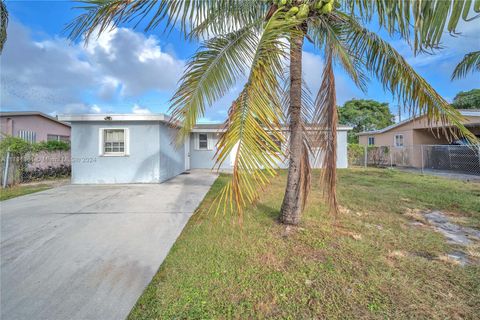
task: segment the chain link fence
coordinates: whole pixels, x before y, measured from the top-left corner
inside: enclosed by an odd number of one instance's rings
[[[387,146],[374,146],[350,145],[348,150],[349,160],[349,164],[353,166],[374,167],[388,167],[411,168],[423,170],[433,170],[456,173],[476,175],[480,175],[480,145],[417,145],[401,147]]]
[[[30,152],[21,156],[17,156],[7,153],[0,161],[0,169],[1,183],[2,187],[10,186],[23,183],[58,178],[65,178],[70,176],[71,172],[71,168],[70,151],[41,151],[39,152]]]

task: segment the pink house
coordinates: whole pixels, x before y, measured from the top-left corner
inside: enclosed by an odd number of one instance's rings
[[[37,142],[53,140],[70,141],[70,133],[71,129],[69,124],[57,120],[56,118],[37,111],[29,111],[25,112],[0,112],[0,126],[1,136],[8,135],[19,137],[30,142]]]

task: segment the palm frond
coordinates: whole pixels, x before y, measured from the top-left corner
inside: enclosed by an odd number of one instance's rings
[[[192,30],[202,25],[209,28],[214,28],[213,24],[208,23],[210,14],[222,12],[223,17],[229,17],[229,24],[224,23],[224,25],[236,26],[248,24],[254,20],[253,16],[247,16],[239,8],[245,9],[248,5],[242,0],[138,0],[134,1],[126,0],[78,0],[79,5],[74,8],[84,12],[77,16],[66,28],[70,38],[75,40],[83,36],[87,42],[92,35],[97,35],[123,23],[135,23],[134,28],[145,19],[149,19],[144,30],[147,31],[157,28],[163,21],[165,30],[171,30],[174,26],[178,26],[181,32],[186,36]],[[246,0],[250,5],[249,12],[254,12],[253,0]],[[261,9],[258,4],[256,8]]]
[[[277,164],[284,158],[283,152],[274,141],[284,141],[284,137],[280,129],[283,122],[279,82],[282,75],[283,63],[287,56],[289,48],[286,41],[293,26],[280,20],[283,14],[276,12],[266,24],[257,46],[250,74],[242,92],[229,110],[229,118],[225,124],[225,131],[220,138],[217,145],[216,164],[219,168],[223,162],[227,160],[232,150],[236,147],[232,179],[223,189],[218,196],[216,211],[230,212],[235,210],[241,216],[245,205],[255,200],[258,195],[258,190],[265,186],[276,173]]]
[[[326,48],[326,64],[322,74],[322,81],[315,103],[316,109],[312,135],[314,136],[322,156],[322,188],[324,196],[332,212],[338,213],[338,204],[336,192],[336,188],[337,176],[336,172],[337,152],[337,126],[338,118],[337,113],[335,79],[333,69],[333,52],[331,48]]]
[[[475,141],[475,139],[471,132],[464,127],[460,113],[456,110],[427,83],[390,44],[360,25],[357,21],[351,18],[347,15],[343,15],[346,24],[345,27],[349,29],[349,40],[350,50],[363,57],[366,69],[372,73],[383,85],[385,89],[390,91],[395,97],[401,101],[410,114],[426,114],[430,123],[439,123],[443,125],[442,128],[447,137],[455,138],[459,134]]]
[[[269,7],[268,3],[255,0],[246,0],[237,2],[237,5],[225,10],[220,10],[216,8],[211,9],[201,22],[197,23],[188,34],[189,39],[201,40],[201,39],[233,32],[242,28],[246,25],[256,24],[260,20],[264,19]]]
[[[426,1],[410,0],[345,0],[345,4],[349,8],[352,15],[356,14],[365,21],[368,22],[375,18],[381,26],[385,28],[391,34],[399,34],[405,39],[411,43],[411,34],[413,31],[413,45],[415,52],[417,52],[438,47],[446,26],[449,33],[456,33],[456,29],[461,18],[465,21],[469,21],[479,17],[480,7],[480,0],[456,0],[452,1],[440,0],[430,0]]]
[[[453,73],[451,77],[452,80],[461,78],[466,76],[469,72],[480,71],[480,51],[474,51],[476,52],[471,52],[465,55],[461,62],[456,66]]]
[[[2,53],[4,46],[5,43],[7,39],[7,31],[9,18],[8,15],[8,11],[5,4],[4,0],[0,1],[0,24],[1,22],[0,29],[0,54]]]
[[[259,40],[257,33],[262,21],[248,25],[237,31],[211,39],[203,43],[199,49],[189,62],[180,81],[180,85],[171,100],[170,112],[174,121],[182,124],[179,137],[180,139],[187,135],[195,125],[198,118],[204,115],[206,107],[212,104],[226,93],[246,71],[250,66]]]

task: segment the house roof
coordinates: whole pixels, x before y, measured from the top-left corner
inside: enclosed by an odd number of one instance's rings
[[[366,131],[358,133],[357,135],[361,136],[362,135],[369,135],[382,133],[386,132],[403,125],[412,121],[420,118],[424,116],[425,115],[421,115],[419,116],[410,118],[395,124],[386,127],[382,129],[369,131]],[[463,116],[476,117],[480,117],[480,109],[459,109],[460,114]]]
[[[72,122],[101,121],[156,121],[169,122],[171,119],[171,117],[165,114],[161,113],[152,113],[148,114],[79,114],[63,115],[59,115],[59,119],[63,121]],[[201,123],[196,125],[192,132],[216,132],[223,131],[224,127],[224,123]],[[352,127],[345,126],[339,125],[336,130],[343,131],[352,130]]]
[[[40,116],[49,120],[56,122],[65,126],[70,127],[70,124],[64,122],[57,118],[38,111],[18,111],[13,112],[0,112],[0,117],[4,117],[23,116]]]

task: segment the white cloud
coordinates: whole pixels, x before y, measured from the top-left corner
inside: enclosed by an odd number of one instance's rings
[[[94,104],[94,106],[93,104],[90,108],[90,111],[93,113],[101,113],[102,111],[102,110],[99,106]]]
[[[137,114],[149,114],[152,112],[147,108],[145,108],[140,106],[136,104],[135,104],[132,109],[132,113]]]
[[[153,36],[149,36],[124,28],[117,28],[107,33],[103,33],[99,38],[97,42],[90,43],[87,48],[88,58],[99,72],[104,75],[110,77],[106,83],[111,89],[113,80],[121,84],[121,91],[123,96],[137,96],[149,90],[155,90],[172,91],[176,86],[178,80],[183,71],[184,62],[175,58],[171,55],[162,51],[157,39]],[[113,87],[118,89],[118,85]]]
[[[124,28],[115,29],[102,34],[97,40],[93,39],[86,47],[81,44],[72,44],[66,38],[52,37],[35,41],[29,29],[13,19],[9,25],[9,36],[1,60],[1,85],[2,109],[25,110],[40,110],[48,113],[55,111],[62,113],[73,112],[96,112],[98,106],[88,106],[85,102],[87,98],[108,102],[114,99],[123,99],[137,97],[148,92],[172,92],[183,70],[184,62],[163,51],[156,38]]]

